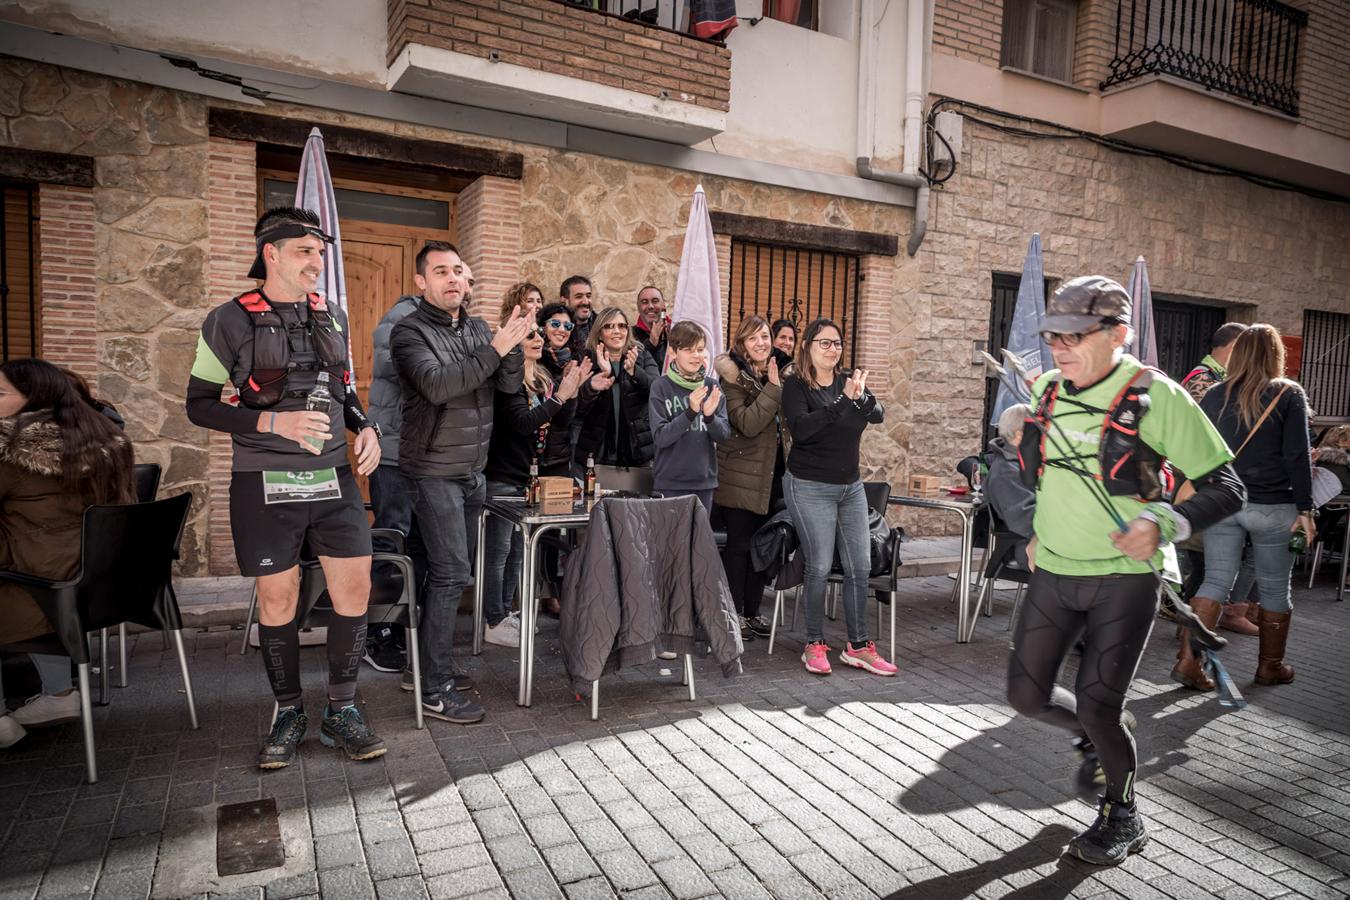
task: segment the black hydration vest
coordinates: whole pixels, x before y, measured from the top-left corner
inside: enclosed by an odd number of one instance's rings
[[[1023,483],[1035,490],[1046,464],[1059,466],[1102,482],[1110,496],[1134,496],[1150,503],[1172,493],[1173,474],[1164,457],[1139,438],[1139,426],[1149,407],[1149,392],[1156,369],[1143,368],[1130,379],[1117,395],[1108,409],[1092,407],[1060,394],[1061,380],[1057,373],[1046,387],[1031,417],[1027,419],[1018,451]],[[1094,473],[1080,465],[1089,457],[1075,455],[1047,461],[1045,451],[1047,435],[1051,433],[1054,409],[1057,402],[1067,403],[1084,411],[1101,414],[1103,418],[1097,454],[1099,473]],[[1065,438],[1055,434],[1051,444],[1065,442]]]
[[[348,385],[350,378],[347,362],[348,350],[346,338],[338,328],[324,300],[317,294],[308,295],[309,317],[306,327],[317,357],[317,364],[303,365],[294,361],[286,326],[279,314],[259,291],[251,291],[235,299],[249,316],[254,328],[253,361],[249,376],[239,388],[240,402],[249,408],[266,409],[275,405],[289,393],[286,388],[290,373],[297,370],[327,371],[334,386],[334,398],[341,400],[335,385]]]

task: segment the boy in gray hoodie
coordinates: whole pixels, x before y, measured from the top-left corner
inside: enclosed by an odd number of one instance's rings
[[[697,496],[705,509],[711,512],[713,494],[718,482],[715,444],[727,440],[731,435],[724,398],[715,380],[707,377],[706,336],[701,326],[694,322],[686,320],[675,323],[669,330],[668,345],[671,363],[664,377],[652,382],[649,398],[649,417],[655,448],[653,471],[653,489],[667,497],[689,495]]]

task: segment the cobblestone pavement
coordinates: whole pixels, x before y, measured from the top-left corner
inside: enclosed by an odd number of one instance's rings
[[[888,680],[840,667],[829,679],[808,676],[798,662],[800,635],[790,635],[771,658],[763,640],[748,644],[745,675],[725,681],[709,659],[696,662],[698,699],[691,703],[679,685],[679,664],[654,664],[605,679],[599,723],[563,684],[553,621],[544,619],[534,707],[514,706],[515,653],[494,646],[468,663],[490,715],[482,725],[413,727],[411,701],[392,676],[363,671],[361,699],[391,751],[374,763],[348,763],[309,735],[298,766],[264,775],[252,765],[272,707],[257,655],[238,656],[240,631],[197,633],[189,643],[202,729],[188,730],[173,656],[153,633],[136,639],[128,687],[96,713],[101,781],[85,786],[77,726],[39,731],[0,757],[0,898],[228,896],[232,898],[595,897],[1091,897],[1346,897],[1350,892],[1350,718],[1345,702],[1350,604],[1336,604],[1329,587],[1299,592],[1289,657],[1299,671],[1294,685],[1253,686],[1257,639],[1237,636],[1224,657],[1252,705],[1232,713],[1167,681],[1174,650],[1170,626],[1160,622],[1132,694],[1142,760],[1141,804],[1155,838],[1141,855],[1110,871],[1060,859],[1065,844],[1094,814],[1069,788],[1077,760],[1065,736],[1012,716],[1003,699],[1008,594],[969,645],[956,645],[947,578],[907,581],[899,610],[901,676]],[[287,857],[285,869],[221,878],[215,868],[215,808],[264,795],[278,799]],[[322,703],[323,650],[303,651],[310,711]],[[839,647],[840,623],[828,623]]]

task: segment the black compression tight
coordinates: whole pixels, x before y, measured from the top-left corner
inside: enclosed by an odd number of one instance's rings
[[[1153,573],[1093,577],[1056,575],[1039,568],[1033,575],[1018,623],[1010,662],[1007,688],[1009,702],[1018,713],[1087,737],[1095,747],[1107,780],[1107,797],[1114,802],[1132,804],[1137,760],[1133,738],[1120,722],[1125,699],[1150,634],[1159,601],[1159,582]],[[1085,645],[1073,693],[1054,683],[1065,657],[1081,634]]]

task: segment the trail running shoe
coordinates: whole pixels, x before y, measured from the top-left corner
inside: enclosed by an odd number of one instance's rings
[[[345,706],[335,712],[326,707],[321,726],[320,740],[326,748],[341,747],[351,760],[370,760],[384,755],[388,751],[385,743],[372,732],[357,706]]]
[[[1149,840],[1143,818],[1135,808],[1112,803],[1102,797],[1097,819],[1087,830],[1070,841],[1067,852],[1089,864],[1105,866],[1122,864],[1131,854],[1140,852]]]
[[[302,710],[294,707],[288,707],[280,709],[259,753],[258,767],[263,770],[284,768],[292,762],[307,730],[307,716]]]
[[[845,650],[841,652],[840,659],[844,664],[863,669],[874,674],[888,677],[893,676],[898,672],[898,667],[885,659],[877,652],[875,642],[867,641],[863,647],[855,649],[850,645],[846,645]]]
[[[807,643],[801,658],[807,671],[813,674],[824,675],[832,674],[828,656],[829,647],[822,641]]]

